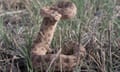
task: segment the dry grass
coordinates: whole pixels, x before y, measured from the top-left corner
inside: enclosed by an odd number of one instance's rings
[[[78,42],[85,46],[85,47],[87,51],[87,55],[85,59],[83,60],[79,66],[75,68],[75,72],[119,72],[120,70],[120,7],[119,5],[120,3],[115,0],[71,0],[77,5],[78,11],[77,16],[73,19],[66,21],[61,21],[57,27],[51,46],[51,48],[61,48],[65,41],[69,40],[73,40]],[[10,72],[8,71],[15,72],[33,72],[34,70],[31,64],[30,55],[30,50],[32,43],[32,42],[38,31],[41,23],[42,18],[40,17],[39,12],[40,8],[46,5],[50,5],[50,4],[55,2],[57,0],[5,0],[0,0],[0,72]],[[50,70],[54,71],[51,69],[50,69]]]

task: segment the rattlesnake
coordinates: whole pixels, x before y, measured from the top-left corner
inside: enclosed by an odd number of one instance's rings
[[[45,7],[42,8],[40,12],[41,16],[43,17],[43,21],[41,26],[40,28],[40,32],[39,30],[38,35],[37,37],[33,43],[32,49],[31,51],[32,63],[35,69],[42,71],[39,69],[47,70],[45,69],[49,67],[46,67],[46,63],[51,65],[51,61],[53,61],[52,58],[53,60],[56,56],[56,54],[45,54],[50,51],[51,51],[51,48],[48,47],[50,46],[55,30],[57,25],[61,18],[62,19],[68,19],[72,18],[76,15],[77,9],[74,3],[73,3],[69,1],[59,1],[59,2],[50,7],[49,6]],[[54,64],[56,71],[60,71],[61,67],[62,64],[62,69],[65,71],[69,71],[73,70],[73,68],[81,62],[79,62],[85,54],[85,50],[84,47],[83,47],[77,43],[77,44],[73,42],[73,46],[70,48],[67,49],[69,49],[68,51],[74,50],[72,54],[71,52],[71,55],[65,55],[64,52],[67,48],[65,50],[64,48],[62,52],[63,54],[58,55],[57,59],[54,63]],[[74,45],[74,47],[76,48],[72,49]]]

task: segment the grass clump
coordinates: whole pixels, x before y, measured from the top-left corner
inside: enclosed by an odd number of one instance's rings
[[[120,7],[118,3],[119,0],[71,0],[76,4],[78,11],[76,16],[74,19],[65,21],[60,21],[60,22],[57,27],[51,46],[52,48],[56,48],[61,47],[62,44],[64,44],[64,41],[71,40],[77,41],[78,42],[85,46],[85,47],[87,51],[87,55],[85,59],[81,62],[81,65],[75,68],[75,72],[80,72],[84,71],[89,72],[119,72],[120,70],[120,32],[119,34],[120,28]],[[15,6],[8,4],[10,3],[4,3],[8,1],[6,0],[2,1],[0,1],[1,6],[0,9],[0,71],[4,72],[8,72],[7,70],[18,72],[32,72],[34,71],[31,63],[30,54],[30,49],[33,41],[39,29],[42,19],[39,13],[40,8],[44,6],[49,5],[52,3],[56,2],[56,0],[33,0],[19,0],[19,2],[16,2]],[[15,59],[19,59],[20,58],[24,58],[20,61],[15,61]],[[20,63],[18,62],[23,62],[24,64],[19,67]],[[6,7],[6,4],[10,6],[10,8]],[[26,66],[24,67],[21,66]],[[22,71],[20,70],[23,69]]]

